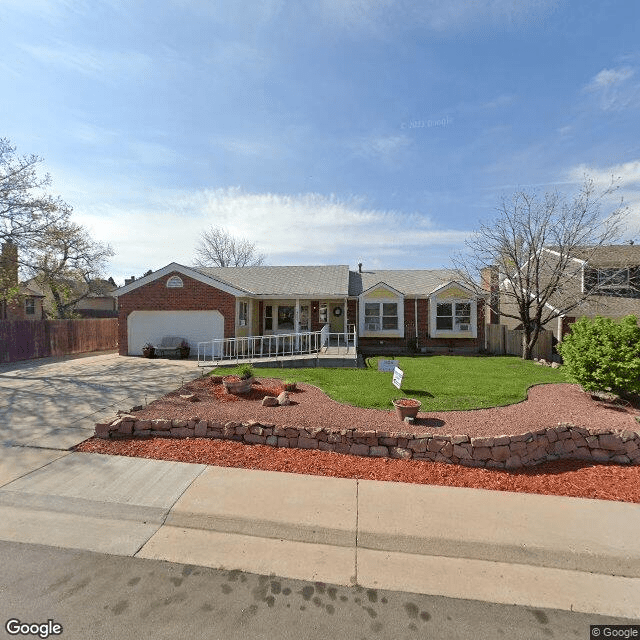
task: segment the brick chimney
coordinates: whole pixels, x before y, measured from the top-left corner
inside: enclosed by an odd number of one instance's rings
[[[484,268],[480,272],[481,278],[481,285],[484,290],[490,293],[489,303],[490,305],[490,313],[487,319],[490,324],[499,324],[499,306],[500,302],[499,297],[499,277],[498,268],[495,264]]]

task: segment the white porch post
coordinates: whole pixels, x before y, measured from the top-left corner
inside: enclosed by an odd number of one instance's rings
[[[296,350],[299,350],[300,346],[300,299],[296,298],[295,304],[294,323],[294,331],[296,335],[296,339],[295,346]]]
[[[348,329],[347,306],[348,308],[347,302],[347,298],[344,298],[344,307],[343,314],[344,322],[343,324],[345,341],[345,345],[348,349]]]

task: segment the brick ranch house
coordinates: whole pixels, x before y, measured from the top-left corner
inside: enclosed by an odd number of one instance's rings
[[[172,263],[137,280],[130,281],[112,293],[118,297],[119,321],[119,351],[121,355],[141,355],[144,343],[158,344],[164,336],[180,336],[187,340],[194,352],[198,342],[221,338],[241,337],[317,331],[328,325],[331,332],[339,333],[356,330],[358,338],[358,351],[366,353],[399,353],[408,350],[454,352],[477,352],[484,344],[484,299],[455,281],[453,272],[444,270],[363,270],[351,271],[347,265],[228,267],[196,268]]]

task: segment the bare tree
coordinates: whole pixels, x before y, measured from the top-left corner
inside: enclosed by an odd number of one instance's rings
[[[222,267],[233,266],[258,266],[263,264],[266,257],[264,254],[258,253],[254,244],[245,239],[239,239],[234,237],[221,227],[212,227],[208,230],[203,232],[196,250],[196,256],[195,265],[199,267],[207,267],[218,266]]]
[[[601,213],[601,206],[615,190],[614,183],[598,194],[592,180],[586,178],[580,190],[572,199],[553,191],[541,196],[523,191],[516,192],[510,199],[503,198],[494,219],[480,224],[479,228],[466,242],[467,251],[453,258],[459,279],[479,295],[487,294],[476,278],[483,269],[491,268],[499,285],[499,294],[487,298],[488,308],[495,313],[519,321],[523,330],[522,359],[530,359],[541,329],[549,322],[574,310],[590,298],[606,290],[606,282],[584,286],[582,279],[584,264],[602,248],[619,240],[622,234],[626,209],[621,204],[607,215]]]
[[[110,246],[93,240],[85,228],[78,224],[69,221],[49,228],[33,245],[33,258],[27,269],[33,276],[33,281],[41,287],[47,297],[51,297],[53,312],[57,318],[73,317],[73,307],[81,300],[92,294],[104,294],[105,281],[101,280],[109,257],[115,255]]]
[[[22,156],[16,155],[16,148],[5,138],[0,138],[0,241],[10,241],[17,245],[21,253],[27,253],[33,240],[39,238],[53,225],[65,221],[71,213],[71,208],[59,198],[46,194],[46,189],[51,183],[50,175],[38,176],[38,165],[44,160],[34,155]]]

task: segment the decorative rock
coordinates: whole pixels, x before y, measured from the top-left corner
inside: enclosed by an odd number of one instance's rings
[[[391,458],[402,459],[410,459],[412,456],[412,452],[408,449],[399,447],[389,446],[389,453]]]
[[[404,416],[404,422],[408,424],[414,424],[415,422],[415,418],[410,416],[406,416],[405,418]]]
[[[374,457],[389,457],[389,449],[385,446],[371,446],[369,452],[369,456]]]
[[[475,460],[487,460],[491,458],[491,447],[474,447],[473,449],[472,458]]]
[[[348,452],[353,455],[367,456],[369,453],[369,446],[362,444],[352,444],[349,449]],[[337,452],[337,446],[336,449]]]
[[[465,447],[455,444],[453,447],[452,455],[461,460],[468,460],[472,458],[470,451]]]
[[[171,428],[170,433],[172,437],[181,438],[193,437],[194,431],[187,427],[182,427],[178,428]]]
[[[152,419],[151,421],[152,425],[152,429],[158,431],[168,431],[172,426],[171,420],[161,419]]]
[[[200,400],[199,399],[196,395],[192,393],[187,393],[189,394],[180,394],[180,398],[188,402],[197,402]]]
[[[273,435],[266,437],[266,444],[270,446],[278,446],[278,437]]]
[[[599,448],[611,451],[620,452],[624,452],[625,449],[624,445],[619,438],[613,434],[607,434],[598,436]]]
[[[95,427],[95,436],[104,439],[108,439],[111,426],[109,423],[105,424],[106,423],[98,423]]]
[[[510,458],[511,454],[510,450],[508,446],[497,446],[492,448],[492,458],[494,461],[503,462]]]
[[[318,441],[312,438],[298,437],[298,447],[302,449],[318,449]],[[358,445],[353,445],[356,446]]]
[[[265,396],[262,401],[262,406],[270,407],[279,406],[279,402],[277,397],[271,396]]]
[[[206,437],[207,433],[208,424],[206,420],[201,420],[195,425],[193,433],[194,437]]]
[[[291,404],[289,393],[286,391],[282,391],[277,398],[279,406],[287,406]]]
[[[245,442],[252,444],[266,444],[266,437],[250,433],[246,433],[243,438]]]

